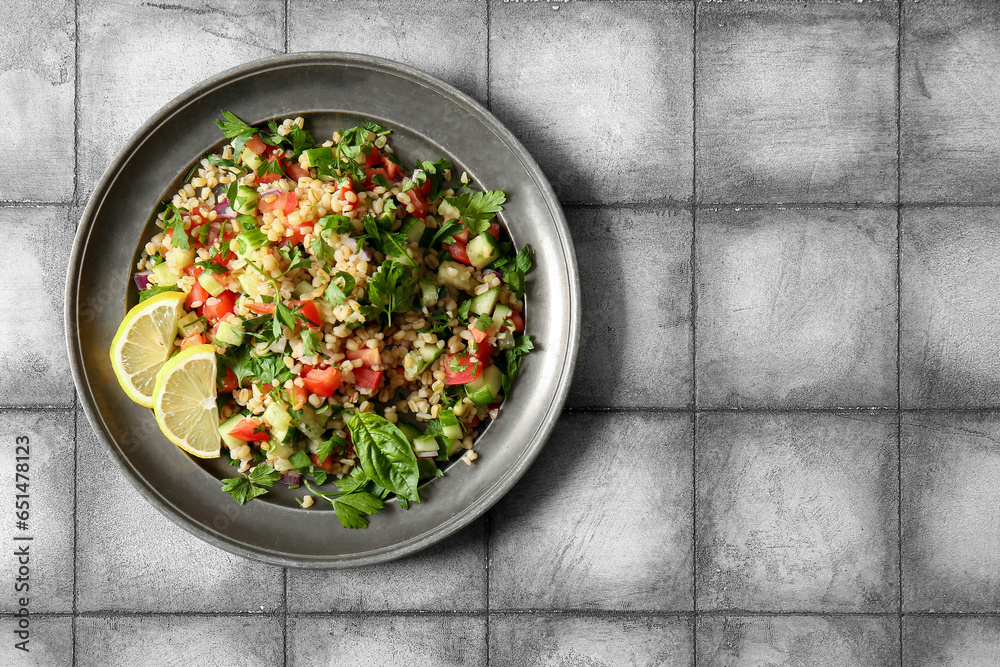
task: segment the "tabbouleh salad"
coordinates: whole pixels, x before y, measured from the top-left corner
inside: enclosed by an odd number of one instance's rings
[[[240,474],[224,481],[223,490],[241,503],[263,494],[278,481],[303,490],[299,505],[308,508],[318,499],[330,502],[343,527],[362,529],[392,493],[404,509],[419,500],[419,482],[442,475],[442,465],[455,457],[472,464],[476,436],[497,413],[518,375],[520,359],[533,348],[523,318],[525,278],[534,258],[528,246],[517,252],[495,217],[506,200],[503,191],[470,191],[466,174],[455,180],[448,160],[405,165],[388,143],[391,130],[370,122],[334,133],[330,139],[317,144],[301,117],[254,128],[226,110],[218,124],[228,140],[221,153],[205,155],[190,171],[183,186],[156,216],[160,231],[145,246],[134,277],[142,300],[169,291],[185,292],[184,311],[178,323],[176,349],[214,345],[218,371],[216,390],[222,452]]]

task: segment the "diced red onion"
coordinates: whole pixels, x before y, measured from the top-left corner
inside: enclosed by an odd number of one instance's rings
[[[353,237],[349,236],[345,234],[341,234],[340,238],[340,242],[344,245],[350,247],[353,251],[357,251],[358,248],[357,239]]]
[[[416,453],[416,458],[434,458],[438,456],[438,450],[433,450],[435,451],[421,452]]]
[[[497,271],[493,269],[485,269],[483,274],[490,274],[495,275],[499,277],[502,277],[500,273]]]
[[[267,190],[260,195],[261,198],[272,194],[276,194],[283,191],[277,188],[273,188],[268,190]]]
[[[300,481],[299,475],[291,472],[285,472],[281,477],[280,482],[290,486],[294,485],[298,485]]]
[[[148,289],[150,282],[149,277],[152,271],[146,270],[134,273],[134,280],[137,287],[140,291]]]
[[[219,217],[230,219],[234,218],[238,215],[231,207],[227,198],[222,198],[214,209]]]
[[[371,256],[368,250],[366,249],[362,249],[358,254],[359,258],[365,261],[369,261],[371,260]]]

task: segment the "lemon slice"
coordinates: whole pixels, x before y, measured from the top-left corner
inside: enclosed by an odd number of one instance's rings
[[[220,454],[219,416],[216,402],[217,394],[216,383],[217,363],[214,345],[189,346],[163,365],[157,377],[153,393],[153,408],[158,425],[169,440],[186,452],[200,458],[217,458]]]
[[[183,315],[183,305],[186,295],[182,292],[166,292],[139,303],[127,313],[112,341],[110,352],[111,362],[119,383],[130,399],[146,407],[153,407],[152,395],[157,373],[173,352],[178,328],[178,321]]]

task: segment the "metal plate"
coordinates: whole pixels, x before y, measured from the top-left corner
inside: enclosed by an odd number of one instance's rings
[[[535,162],[520,144],[488,111],[459,91],[415,69],[382,59],[343,53],[305,53],[266,59],[230,70],[191,89],[164,107],[135,134],[101,179],[80,222],[67,278],[66,325],[71,364],[81,403],[97,433],[127,477],[154,506],[193,534],[223,549],[277,565],[319,568],[345,568],[387,561],[423,549],[465,527],[496,503],[517,481],[536,458],[560,415],[575,365],[580,327],[579,281],[572,244],[558,200]],[[446,157],[484,188],[505,190],[508,198],[502,218],[518,247],[528,243],[536,252],[536,268],[527,276],[527,326],[537,349],[523,361],[521,377],[499,416],[476,441],[480,458],[474,465],[452,464],[446,475],[421,488],[423,502],[404,512],[393,501],[371,521],[368,530],[343,530],[332,511],[298,509],[287,493],[271,493],[240,507],[221,491],[219,479],[233,473],[223,462],[197,462],[169,443],[158,430],[151,412],[129,401],[115,379],[108,355],[111,340],[128,308],[137,301],[130,278],[140,246],[152,233],[146,221],[157,204],[176,190],[187,170],[205,151],[221,144],[215,121],[224,107],[250,123],[304,115],[317,139],[368,118],[393,129],[392,144],[407,163]]]

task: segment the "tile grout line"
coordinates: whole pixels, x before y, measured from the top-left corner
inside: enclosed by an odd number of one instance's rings
[[[291,0],[284,0],[284,6],[283,35],[284,38],[283,47],[284,54],[288,54],[289,48],[289,24],[290,4]]]
[[[902,118],[901,109],[903,17],[903,1],[898,0],[897,10],[896,97],[897,116],[896,179],[896,228],[897,328],[897,357],[896,362],[897,380],[897,523],[898,631],[899,665],[902,667],[904,650],[903,639],[903,523],[902,515],[903,493],[902,450],[902,398],[901,389],[902,343],[901,267],[902,263],[902,176],[901,131]]]
[[[78,393],[74,385],[73,394],[74,398],[72,411],[73,429],[73,558],[71,636],[71,662],[74,666],[78,664],[77,651],[77,629],[79,611],[78,588],[78,530],[79,502],[78,479],[79,422],[80,410]],[[80,19],[79,0],[74,0],[74,131],[73,146],[74,158],[72,200],[69,214],[71,218],[75,215],[74,208],[78,208],[80,178],[79,174],[80,166],[79,154],[80,149]]]
[[[485,667],[489,667],[491,656],[490,648],[491,624],[490,560],[491,552],[492,524],[492,510],[488,510],[484,516],[485,524],[484,528],[485,534],[484,571],[485,585]],[[492,19],[491,0],[485,0],[485,21],[486,43],[485,48],[486,74],[486,108],[492,113],[491,52]]]
[[[288,661],[288,643],[287,639],[288,633],[288,567],[282,567],[282,593],[283,591],[281,612],[282,618],[283,665],[287,667]]]
[[[698,508],[697,465],[698,404],[697,395],[697,293],[696,289],[697,231],[697,199],[698,174],[697,135],[697,95],[698,1],[694,0],[692,9],[692,131],[691,250],[690,263],[691,285],[691,355],[692,363],[691,404],[693,411],[691,419],[691,445],[692,461],[691,496],[692,520],[691,526],[692,598],[692,665],[698,665],[698,634],[699,616],[698,601],[697,512]]]

